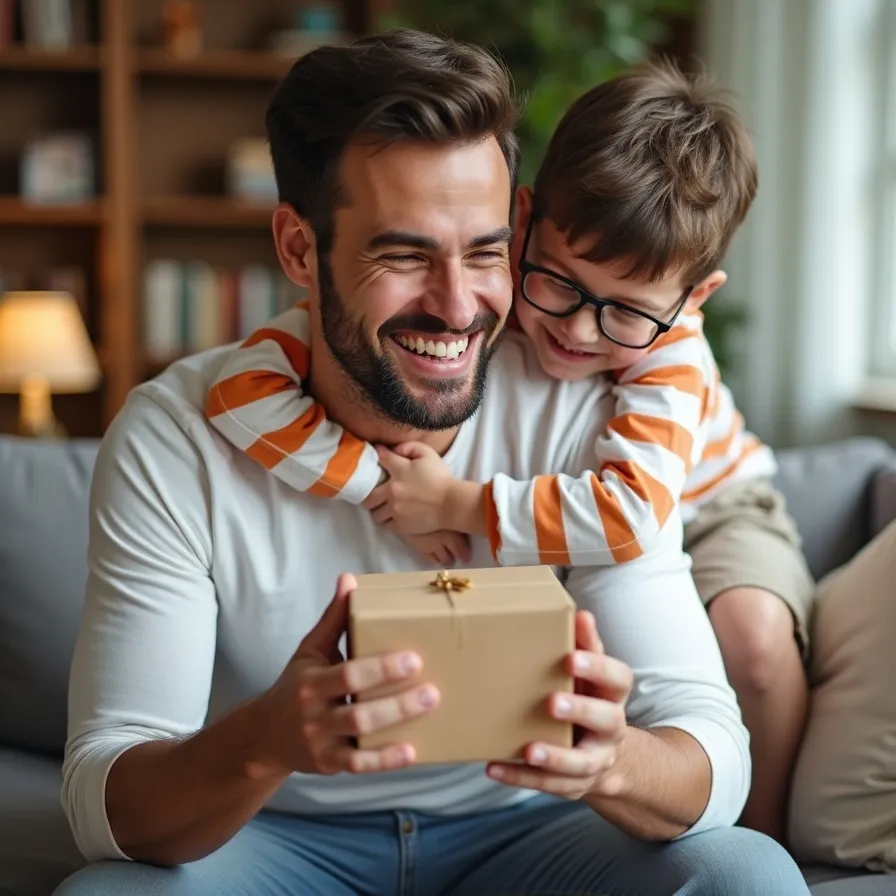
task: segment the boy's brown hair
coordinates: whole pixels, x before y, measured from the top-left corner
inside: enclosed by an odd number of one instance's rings
[[[596,263],[625,262],[625,276],[655,281],[680,270],[686,284],[693,286],[718,267],[738,226],[742,223],[755,196],[758,183],[757,163],[747,129],[733,109],[722,101],[702,77],[685,75],[672,61],[651,62],[593,88],[575,102],[562,119],[550,143],[534,185],[533,212],[535,219],[549,218],[572,244],[583,237],[594,236],[594,245],[580,257]]]

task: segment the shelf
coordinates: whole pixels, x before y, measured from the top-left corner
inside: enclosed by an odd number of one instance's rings
[[[78,71],[97,71],[101,66],[101,50],[95,46],[83,46],[55,51],[21,46],[11,46],[0,50],[0,71],[29,71],[44,72],[61,71],[65,72]]]
[[[164,50],[148,50],[140,52],[138,67],[142,74],[178,78],[219,78],[235,80],[247,79],[251,80],[274,81],[283,76],[295,61],[293,57],[271,52],[231,51],[210,51],[192,58],[177,57]]]
[[[143,207],[143,220],[145,224],[157,226],[226,229],[258,229],[271,228],[273,205],[243,201],[226,197],[204,196],[172,196],[145,199]]]
[[[74,226],[92,226],[102,223],[104,216],[104,207],[101,200],[63,205],[38,204],[29,202],[17,197],[0,197],[0,226],[32,226],[51,225]]]

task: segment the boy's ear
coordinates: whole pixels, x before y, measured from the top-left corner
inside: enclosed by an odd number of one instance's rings
[[[530,187],[526,186],[519,186],[516,193],[514,228],[515,227],[515,236],[521,240],[528,224],[532,211],[532,191]]]
[[[716,270],[711,273],[696,285],[692,291],[686,304],[690,311],[697,311],[710,296],[727,282],[727,274],[722,270]]]
[[[527,186],[519,186],[516,193],[514,229],[510,253],[511,269],[515,289],[519,289],[519,265],[523,242],[526,230],[528,226],[532,211],[532,190]]]
[[[289,203],[281,203],[274,209],[272,225],[275,247],[283,271],[292,282],[307,289],[317,280],[316,259],[316,242],[314,232],[307,220],[299,216]]]

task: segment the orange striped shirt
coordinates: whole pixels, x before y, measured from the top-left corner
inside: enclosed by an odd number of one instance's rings
[[[486,520],[494,556],[502,564],[602,565],[628,562],[649,551],[676,508],[687,523],[697,507],[734,482],[774,475],[776,467],[772,452],[747,431],[730,393],[723,383],[702,327],[702,314],[684,315],[638,362],[616,376],[613,388],[615,412],[595,447],[595,467],[581,476],[548,475],[521,482],[499,474],[486,487]],[[321,406],[301,391],[302,379],[308,377],[308,313],[304,303],[273,320],[234,351],[208,394],[206,412],[212,424],[228,439],[292,487],[316,494],[361,503],[379,482],[380,470],[375,450],[328,420]]]
[[[486,520],[493,553],[502,564],[602,565],[628,562],[650,551],[663,532],[667,520],[677,508],[684,523],[692,520],[698,507],[735,482],[773,476],[777,466],[772,452],[747,431],[729,390],[722,383],[714,357],[704,333],[701,313],[684,316],[635,363],[616,375],[613,387],[615,410],[595,448],[595,467],[580,476],[546,475],[524,483],[499,474],[486,488]]]

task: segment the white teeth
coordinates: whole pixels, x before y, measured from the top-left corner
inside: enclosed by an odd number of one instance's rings
[[[470,339],[464,337],[455,341],[446,342],[430,340],[425,341],[420,337],[411,337],[399,334],[396,339],[402,346],[419,354],[424,354],[434,357],[448,360],[455,359],[467,349]]]

